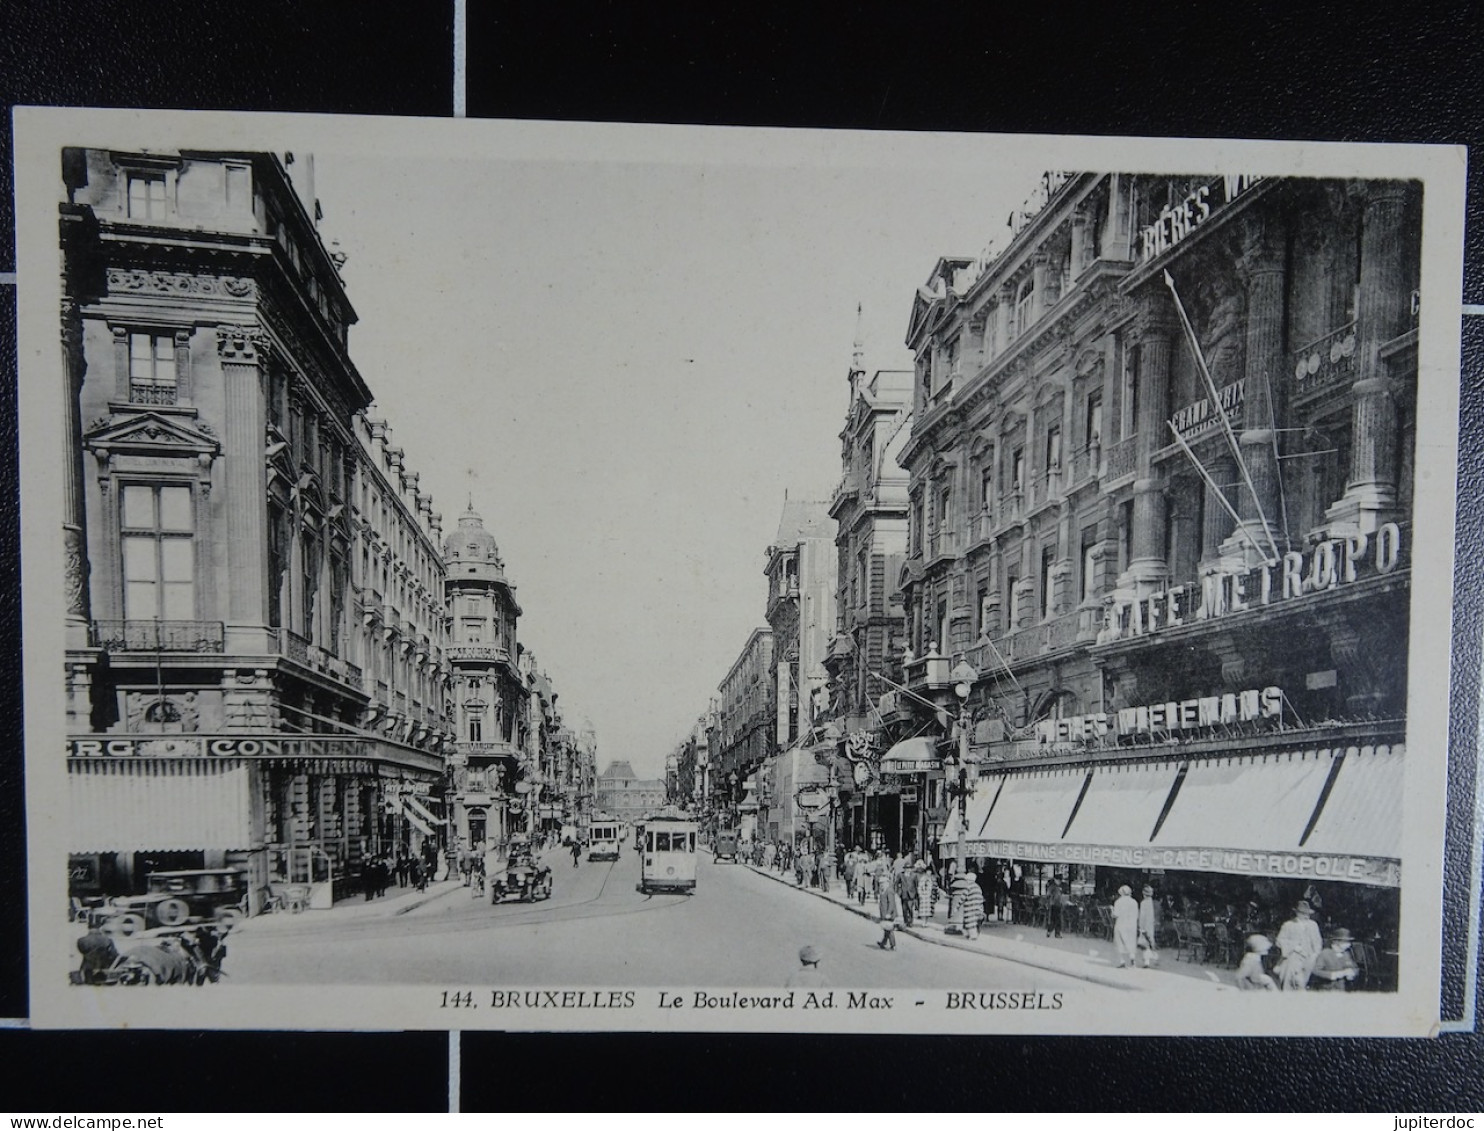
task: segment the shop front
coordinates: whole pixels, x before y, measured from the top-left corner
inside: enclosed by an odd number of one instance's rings
[[[1315,906],[1323,927],[1345,926],[1381,953],[1395,953],[1399,912],[1404,746],[1389,735],[1338,735],[1327,741],[1313,734],[1301,743],[1279,736],[1257,751],[1206,749],[1169,757],[996,771],[981,776],[965,807],[965,848],[1004,895],[999,901],[1017,918],[1032,918],[1036,903],[1053,877],[1073,896],[1075,917],[1091,930],[1121,884],[1153,887],[1165,917],[1220,922],[1233,945],[1247,932],[1275,932],[1301,898]]]

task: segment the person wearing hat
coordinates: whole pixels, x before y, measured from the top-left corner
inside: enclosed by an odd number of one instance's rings
[[[1142,890],[1142,899],[1139,905],[1137,920],[1137,945],[1144,968],[1149,968],[1160,960],[1156,944],[1157,931],[1156,920],[1156,904],[1153,886],[1145,884]]]
[[[1133,966],[1137,948],[1139,905],[1132,897],[1131,887],[1123,885],[1118,888],[1118,896],[1112,907],[1114,941],[1118,967]]]
[[[1329,946],[1320,952],[1313,963],[1310,977],[1313,989],[1320,991],[1345,991],[1359,974],[1359,968],[1351,952],[1353,937],[1348,929],[1341,927],[1335,929],[1329,936]]]
[[[1245,952],[1235,974],[1237,989],[1247,991],[1254,990],[1275,991],[1279,988],[1275,981],[1263,968],[1263,957],[1268,954],[1272,947],[1271,941],[1263,934],[1255,933],[1248,936],[1245,943]]]
[[[791,973],[785,983],[785,988],[813,988],[826,987],[830,985],[819,968],[821,954],[814,945],[806,945],[799,950],[800,968]]]
[[[1313,965],[1323,949],[1323,940],[1318,925],[1313,918],[1313,909],[1305,899],[1296,904],[1294,917],[1283,924],[1275,940],[1282,957],[1274,969],[1281,990],[1306,990]]]

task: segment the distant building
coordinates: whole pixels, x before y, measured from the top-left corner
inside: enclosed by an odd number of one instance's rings
[[[638,822],[666,805],[666,783],[664,779],[641,779],[636,776],[629,761],[612,761],[596,779],[597,808],[600,813],[627,822]]]
[[[755,628],[719,686],[715,725],[708,744],[714,789],[724,796],[723,808],[738,812],[743,802],[746,785],[776,748],[777,709],[773,635],[771,628]],[[759,805],[772,802],[767,776],[757,781],[753,801]]]

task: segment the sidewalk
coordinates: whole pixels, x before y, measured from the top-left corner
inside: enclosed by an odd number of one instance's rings
[[[342,925],[396,917],[456,892],[469,893],[456,873],[451,878],[431,883],[422,892],[411,886],[400,888],[393,883],[385,896],[367,902],[362,894],[338,901],[329,910],[307,910],[301,913],[279,912],[255,916],[244,921],[236,930],[249,932],[255,935],[297,931],[322,925]]]
[[[1045,937],[1042,929],[989,918],[982,924],[977,940],[947,933],[947,896],[939,899],[937,916],[916,921],[902,932],[927,943],[981,954],[1123,990],[1143,992],[1170,988],[1172,977],[1181,979],[1183,991],[1194,991],[1199,987],[1215,992],[1236,989],[1230,969],[1177,961],[1173,951],[1163,951],[1156,969],[1118,968],[1113,944],[1105,939],[1068,934],[1059,939]],[[843,880],[833,881],[829,892],[799,886],[788,876],[748,863],[752,871],[800,892],[832,903],[865,919],[876,920],[874,900],[861,904],[847,899]]]

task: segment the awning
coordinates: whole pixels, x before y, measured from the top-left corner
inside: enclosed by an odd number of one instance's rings
[[[1315,827],[1302,845],[1309,852],[1401,857],[1402,804],[1404,777],[1404,746],[1398,745],[1349,748]]]
[[[913,773],[940,768],[942,763],[936,752],[938,739],[934,737],[917,737],[896,742],[883,756],[880,766],[881,773]]]
[[[1082,769],[1055,769],[981,779],[969,800],[967,834],[971,841],[1023,841],[1053,843],[1060,842],[1088,772]]]
[[[1158,846],[1194,846],[1265,851],[1292,851],[1299,848],[1299,841],[1318,802],[1332,761],[1329,750],[1308,750],[1256,757],[1212,759],[1192,762],[1174,806],[1152,843]]]
[[[1164,762],[1113,766],[1095,772],[1068,834],[1069,839],[1091,844],[1140,844],[1149,842],[1178,773],[1179,763]]]
[[[187,759],[139,759],[108,762],[74,760],[68,765],[69,848],[70,852],[237,850],[253,847],[250,820],[252,804],[248,766],[240,762]]]
[[[404,802],[407,807],[413,810],[427,823],[431,825],[442,825],[446,823],[444,819],[435,815],[414,795],[404,795]]]
[[[408,821],[424,835],[430,837],[434,835],[432,826],[425,821],[409,803],[409,798],[403,797],[403,814]]]

